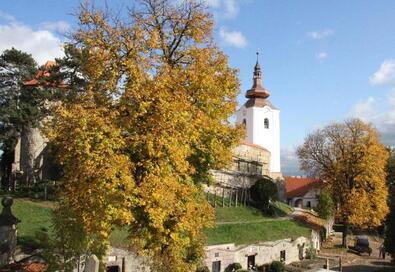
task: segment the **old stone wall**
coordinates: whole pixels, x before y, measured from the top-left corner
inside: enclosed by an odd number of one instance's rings
[[[213,262],[221,262],[221,271],[224,271],[227,266],[236,262],[242,265],[243,269],[248,269],[248,256],[255,256],[255,265],[260,265],[282,260],[287,264],[300,260],[300,257],[305,257],[306,251],[310,246],[311,240],[305,237],[299,237],[295,239],[286,239],[269,242],[240,246],[236,246],[232,244],[215,245],[206,247],[206,254],[205,265],[211,270]],[[312,246],[316,246],[314,242]],[[311,235],[313,239],[315,236]]]

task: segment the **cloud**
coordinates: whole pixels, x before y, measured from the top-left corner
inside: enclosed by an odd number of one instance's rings
[[[58,32],[63,34],[70,30],[71,27],[70,27],[69,23],[68,23],[64,21],[59,21],[53,22],[47,21],[49,22],[44,22],[39,24],[39,26],[38,26],[40,30],[46,30],[51,31]]]
[[[359,118],[363,120],[368,121],[378,114],[376,108],[377,110],[377,101],[374,97],[370,97],[363,101],[360,101],[356,104],[353,107],[351,113],[351,117]]]
[[[326,52],[319,52],[316,56],[317,59],[322,60],[326,59],[328,57],[328,53]]]
[[[326,38],[335,34],[335,32],[331,29],[324,29],[326,30],[316,31],[308,32],[306,35],[312,39],[314,40],[318,40]]]
[[[356,117],[373,124],[380,132],[382,142],[386,145],[395,146],[395,86],[394,69],[395,60],[385,60],[382,64],[378,71],[368,78],[372,85],[388,85],[390,89],[387,96],[382,99],[374,97],[368,97],[366,100],[360,101],[354,105],[350,114],[351,117]]]
[[[247,41],[244,35],[239,31],[227,31],[226,28],[222,27],[221,27],[219,32],[220,36],[224,41],[227,44],[241,48],[243,48],[247,45]]]
[[[62,45],[62,40],[50,31],[42,29],[34,29],[15,20],[13,16],[0,11],[0,17],[6,21],[0,25],[0,53],[12,47],[25,52],[30,53],[39,64],[43,64],[48,60],[63,56]],[[66,25],[62,23],[57,26]]]
[[[395,59],[387,59],[382,63],[380,67],[369,79],[370,84],[375,85],[388,85],[395,86]]]
[[[218,17],[227,19],[231,19],[236,17],[239,13],[239,3],[241,2],[245,2],[245,0],[243,1],[237,0],[205,0],[206,4],[210,7],[216,10]]]
[[[281,160],[281,169],[283,174],[289,176],[305,175],[304,174],[304,172],[299,169],[299,164],[298,159],[296,153],[296,148],[294,147],[285,147],[287,148],[282,148],[280,152]]]

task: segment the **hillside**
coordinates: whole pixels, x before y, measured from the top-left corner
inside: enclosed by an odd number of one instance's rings
[[[303,226],[287,217],[270,217],[263,214],[257,209],[250,207],[216,207],[216,227],[205,230],[208,245],[227,243],[243,244],[261,241],[267,241],[300,236],[309,234],[309,229]],[[51,235],[51,212],[55,206],[54,202],[44,201],[40,201],[23,198],[16,198],[12,207],[14,215],[22,221],[18,226],[18,243],[23,246],[35,247],[39,246],[39,241],[36,234],[45,230]],[[125,230],[119,230],[115,229],[111,238],[111,244],[118,246],[124,246],[127,233]],[[292,208],[282,203],[278,202],[273,204],[279,209],[276,213],[283,215],[289,214]]]

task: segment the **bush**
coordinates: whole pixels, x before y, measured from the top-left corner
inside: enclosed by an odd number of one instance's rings
[[[226,266],[225,272],[229,272],[238,271],[242,269],[242,267],[240,263],[232,263],[234,264],[230,264],[227,268]]]
[[[285,271],[285,267],[284,263],[283,263],[279,261],[273,261],[270,266],[270,269],[275,272],[283,272]]]
[[[306,251],[306,259],[315,259],[316,257],[316,251],[313,246],[312,243],[309,248]]]
[[[258,272],[265,272],[269,271],[270,267],[270,264],[265,264],[258,266],[257,269]]]
[[[197,272],[210,272],[209,268],[206,266],[201,266],[203,267],[199,267],[196,271]]]
[[[253,203],[256,207],[257,208],[267,213],[273,213],[273,209],[270,208],[270,201],[276,200],[278,191],[276,185],[270,177],[266,177],[262,179],[257,181],[256,181],[254,185],[250,187],[250,191],[251,197],[254,203]]]
[[[329,193],[324,190],[323,189],[318,197],[318,203],[315,209],[314,207],[314,210],[318,213],[320,217],[324,219],[328,219],[333,215],[334,209],[334,204],[332,198]]]

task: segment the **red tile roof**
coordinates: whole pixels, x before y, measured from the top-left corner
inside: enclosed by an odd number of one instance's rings
[[[47,61],[44,65],[42,70],[39,70],[33,79],[23,83],[25,84],[23,85],[30,86],[35,86],[39,84],[39,79],[43,77],[47,77],[50,75],[48,71],[52,66],[56,65],[56,62],[54,61]]]
[[[314,178],[308,178],[292,177],[286,176],[285,179],[285,184],[287,196],[287,198],[300,197],[302,197],[308,193],[310,189],[322,185],[322,181],[320,179]]]

